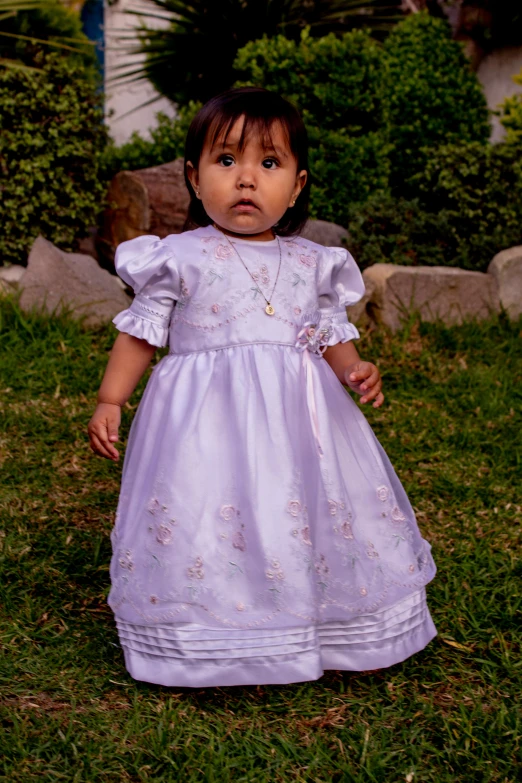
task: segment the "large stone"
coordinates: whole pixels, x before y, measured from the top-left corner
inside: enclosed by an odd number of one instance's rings
[[[393,331],[398,330],[406,319],[414,312],[419,313],[422,321],[434,321],[439,320],[448,325],[459,324],[466,320],[483,319],[500,310],[497,287],[492,275],[449,267],[412,267],[389,264],[376,264],[364,271],[363,276],[370,294],[366,309],[370,317],[377,323],[384,324]]]
[[[317,220],[309,219],[302,230],[300,235],[305,238],[324,246],[331,247],[343,247],[349,236],[348,231],[340,225],[321,220]]]
[[[502,251],[495,256],[488,267],[488,273],[495,279],[498,289],[501,307],[505,310],[511,319],[515,319],[522,315],[522,246],[516,246],[509,249]]]
[[[25,273],[26,268],[20,265],[12,265],[4,267],[0,267],[0,293],[11,293],[16,289]]]
[[[129,306],[131,300],[123,290],[117,278],[101,268],[91,256],[62,252],[40,235],[35,241],[31,249],[26,270],[20,284],[22,289],[20,305],[24,311],[33,309],[51,312],[59,312],[64,309],[70,310],[73,316],[78,319],[83,319],[86,326],[95,326],[108,323],[117,313]]]
[[[111,182],[108,194],[109,207],[104,212],[101,229],[96,239],[96,247],[100,260],[106,268],[112,268],[115,249],[122,242],[146,234],[153,234],[162,238],[173,233],[179,233],[183,230],[187,215],[190,197],[185,184],[183,158],[158,166],[140,170],[119,172]]]

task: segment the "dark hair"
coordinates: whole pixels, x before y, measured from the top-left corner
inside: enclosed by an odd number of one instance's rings
[[[239,147],[242,148],[252,130],[270,139],[273,124],[278,122],[286,135],[289,147],[297,162],[297,171],[308,170],[308,141],[305,127],[298,111],[292,104],[276,94],[261,88],[247,87],[227,91],[209,100],[200,110],[194,118],[188,130],[185,146],[185,180],[191,197],[186,227],[206,226],[212,222],[205,210],[201,201],[196,197],[187,174],[187,160],[197,169],[206,140],[210,140],[212,146],[222,134],[224,143],[233,126],[240,117],[245,116]],[[307,221],[310,186],[310,176],[297,199],[294,207],[288,208],[274,229],[278,235],[287,236],[298,233]]]

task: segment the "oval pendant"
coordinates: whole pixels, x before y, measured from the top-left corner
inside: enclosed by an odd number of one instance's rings
[[[271,315],[272,315],[276,312],[275,311],[272,305],[268,303],[265,309],[266,314]]]

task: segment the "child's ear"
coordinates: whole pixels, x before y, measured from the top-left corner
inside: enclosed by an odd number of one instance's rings
[[[291,201],[291,206],[293,206],[299,195],[307,182],[308,174],[307,170],[301,170],[297,175],[294,189]]]
[[[199,198],[199,179],[197,170],[194,166],[191,161],[187,161],[186,168],[187,176],[197,197]]]

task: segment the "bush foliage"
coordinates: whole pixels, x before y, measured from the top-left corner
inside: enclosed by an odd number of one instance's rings
[[[248,43],[238,54],[234,64],[239,76],[238,85],[257,85],[276,92],[294,103],[302,113],[310,138],[310,161],[313,184],[311,206],[311,216],[339,222],[346,222],[346,206],[351,202],[363,202],[374,192],[386,188],[388,176],[387,150],[382,130],[383,120],[380,86],[382,75],[381,52],[378,44],[364,31],[354,31],[337,38],[333,34],[317,39],[311,38],[305,30],[298,43],[279,36]]]
[[[352,208],[349,220],[352,250],[362,267],[381,262],[420,265],[447,265],[485,272],[492,257],[502,249],[522,243],[522,158],[515,146],[509,144],[483,145],[477,142],[444,146],[433,151],[424,171],[414,176],[409,183],[411,190],[416,192],[418,198],[410,200],[400,197],[373,198],[360,208]]]
[[[432,153],[433,148],[445,144],[488,141],[490,131],[487,103],[478,79],[472,71],[460,43],[451,39],[450,27],[445,21],[430,16],[426,13],[418,13],[405,18],[392,32],[384,44],[384,68],[382,88],[390,146],[391,184],[395,189],[408,190],[407,182],[412,175],[423,170]]]
[[[521,154],[522,154],[522,94],[520,93],[507,97],[501,105],[500,116],[500,121],[506,131],[505,142],[512,144],[519,145]],[[513,77],[513,81],[517,84],[522,86],[522,70],[519,74]]]
[[[5,69],[0,71],[0,145],[1,199],[0,214],[3,231],[0,236],[0,260],[25,264],[27,251],[38,233],[65,249],[71,248],[73,242],[95,223],[105,195],[106,186],[101,176],[101,156],[107,140],[100,95],[91,82],[85,79],[83,69],[55,55],[38,64],[42,66],[40,70]]]

